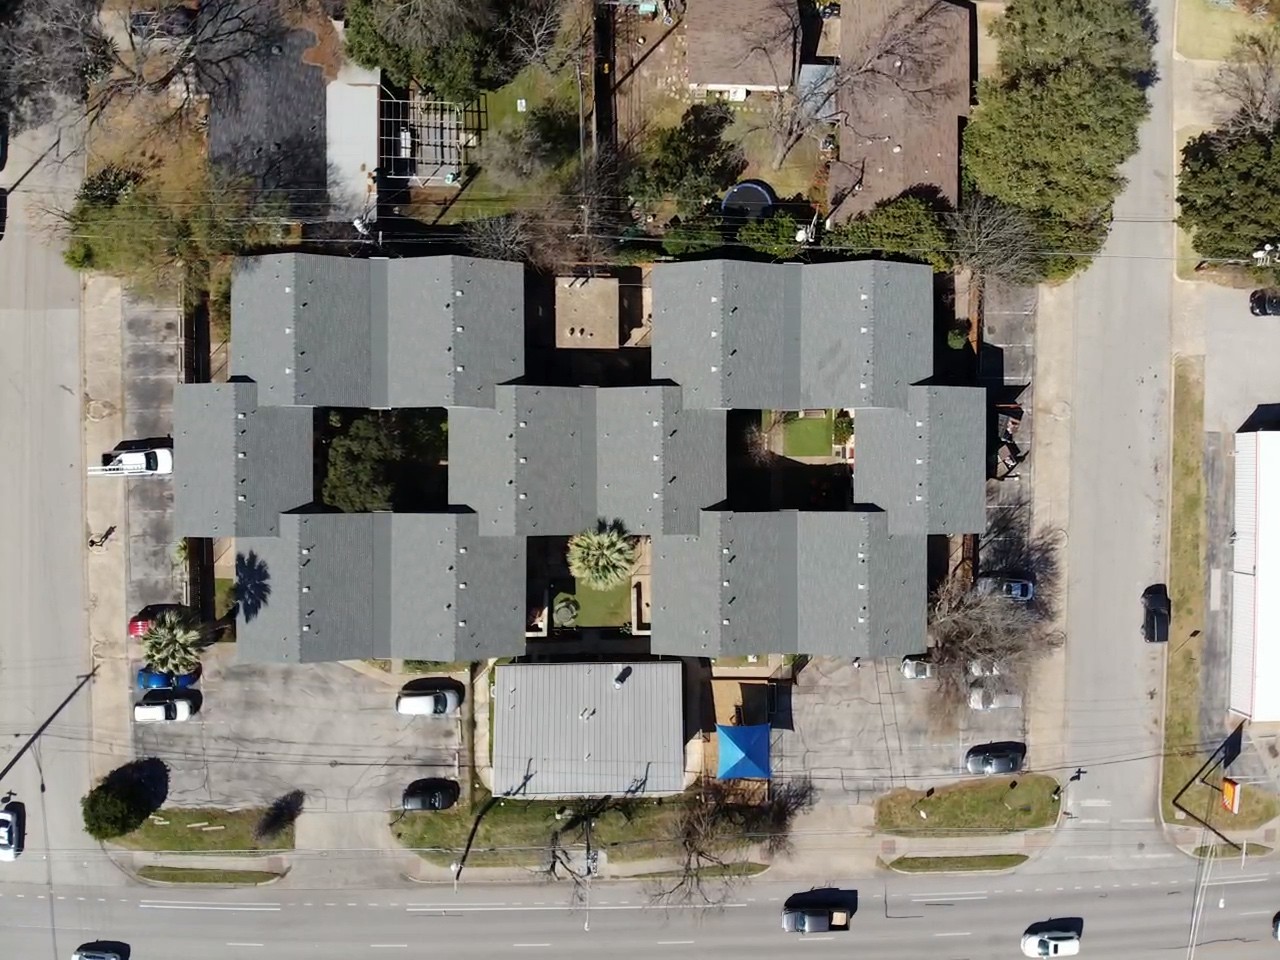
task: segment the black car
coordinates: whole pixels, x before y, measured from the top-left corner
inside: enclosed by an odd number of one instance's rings
[[[999,742],[972,747],[966,754],[965,765],[968,772],[977,775],[989,775],[1017,773],[1022,769],[1026,755],[1025,744],[1014,742]]]
[[[1154,584],[1145,589],[1142,596],[1144,614],[1142,632],[1144,640],[1149,643],[1167,643],[1171,610],[1170,600],[1167,588],[1164,584]]]
[[[402,797],[402,809],[406,811],[432,811],[448,809],[456,803],[460,794],[460,788],[456,781],[440,778],[427,778],[412,782],[405,790]]]
[[[1280,289],[1273,288],[1255,289],[1250,295],[1249,301],[1251,313],[1256,316],[1280,316]]]

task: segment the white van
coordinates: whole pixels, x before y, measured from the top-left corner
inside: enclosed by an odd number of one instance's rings
[[[396,712],[403,715],[419,715],[448,716],[457,712],[461,701],[455,690],[444,690],[416,691],[403,691],[396,697]]]
[[[192,714],[190,701],[183,699],[177,699],[163,702],[142,702],[134,704],[133,713],[134,722],[153,722],[184,721],[189,720]]]

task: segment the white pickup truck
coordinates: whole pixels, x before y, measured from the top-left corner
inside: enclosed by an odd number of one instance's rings
[[[843,907],[837,907],[825,909],[816,907],[806,907],[804,908],[784,908],[782,912],[782,929],[787,932],[810,933],[818,933],[836,930],[848,930],[851,912]]]

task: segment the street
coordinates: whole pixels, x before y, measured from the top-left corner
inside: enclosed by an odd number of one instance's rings
[[[61,883],[86,881],[80,860],[44,859],[46,849],[84,848],[92,844],[81,829],[79,798],[87,791],[91,741],[88,685],[76,687],[89,666],[85,606],[84,554],[87,537],[83,501],[84,468],[81,443],[80,280],[62,261],[60,246],[48,244],[46,206],[69,204],[78,183],[78,163],[59,163],[58,132],[47,128],[12,140],[0,185],[9,188],[7,225],[0,247],[0,361],[3,381],[0,445],[9,456],[0,483],[0,601],[5,611],[4,643],[0,651],[0,793],[10,792],[27,810],[27,852],[5,879]],[[27,749],[32,733],[49,721],[43,736]]]
[[[877,958],[940,956],[982,958],[1018,955],[1018,939],[1028,926],[1057,918],[1082,928],[1083,953],[1098,957],[1155,960],[1186,949],[1196,903],[1196,864],[1181,858],[1172,869],[1075,872],[1038,885],[1017,876],[897,877],[826,884],[857,892],[858,908],[849,930],[806,936],[782,933],[778,922],[782,902],[797,889],[770,882],[745,883],[721,909],[651,907],[641,886],[598,884],[588,904],[571,905],[568,886],[463,884],[456,897],[447,886],[338,892],[272,888],[228,890],[66,888],[51,900],[41,888],[5,887],[0,896],[0,925],[5,931],[6,955],[32,960],[61,960],[81,943],[98,939],[128,943],[132,960],[178,956],[193,960],[267,956],[275,960],[344,960],[430,948],[453,957],[486,960],[501,952],[592,958],[603,953],[689,957],[774,956],[783,951]],[[1195,937],[1200,958],[1256,957],[1269,950],[1270,922],[1276,910],[1274,872],[1233,860],[1216,862],[1203,889],[1203,915]]]

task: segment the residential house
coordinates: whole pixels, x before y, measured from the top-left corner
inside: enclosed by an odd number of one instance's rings
[[[750,92],[767,92],[787,89],[795,75],[799,38],[797,31],[798,6],[788,7],[783,0],[732,0],[728,3],[711,0],[688,0],[684,20],[688,84],[695,93],[723,93],[732,101],[744,101]]]

